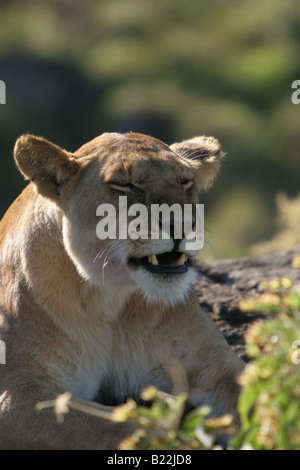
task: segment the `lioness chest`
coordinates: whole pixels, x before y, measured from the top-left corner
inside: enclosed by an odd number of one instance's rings
[[[124,402],[128,396],[134,397],[138,401],[142,389],[150,384],[155,385],[160,389],[171,392],[171,382],[168,374],[161,364],[161,357],[159,357],[163,352],[156,347],[156,340],[154,332],[141,325],[128,325],[125,331],[122,326],[106,322],[99,329],[95,328],[90,337],[86,337],[86,345],[81,348],[81,353],[77,355],[73,370],[69,378],[69,384],[63,384],[63,388],[70,389],[74,396],[87,400],[96,401],[108,405],[115,405]]]

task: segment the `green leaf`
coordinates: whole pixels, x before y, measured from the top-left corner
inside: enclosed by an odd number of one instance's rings
[[[204,424],[204,420],[206,416],[210,413],[211,413],[211,407],[207,406],[202,406],[188,413],[181,424],[180,431],[190,437],[195,437],[195,432],[196,428]]]

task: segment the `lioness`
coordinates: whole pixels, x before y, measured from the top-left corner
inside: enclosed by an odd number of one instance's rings
[[[243,364],[232,352],[211,319],[199,307],[197,299],[191,288],[196,276],[190,260],[198,253],[187,249],[185,238],[104,240],[96,236],[97,208],[102,203],[114,204],[118,218],[119,195],[127,195],[129,205],[138,202],[148,207],[156,203],[197,204],[199,191],[210,186],[219,167],[223,154],[217,139],[199,137],[169,146],[154,138],[139,134],[106,133],[84,145],[74,153],[70,153],[40,137],[25,134],[17,140],[14,151],[15,162],[21,172],[30,182],[6,213],[0,224],[1,293],[0,306],[0,338],[6,344],[6,365],[0,365],[0,449],[116,449],[119,441],[132,430],[128,423],[118,425],[73,411],[68,414],[63,425],[57,425],[52,411],[37,413],[33,410],[37,402],[50,399],[67,390],[76,398],[99,403],[109,407],[124,401],[127,396],[139,397],[142,389],[150,383],[170,393],[174,383],[168,364],[177,364],[185,370],[189,391],[189,402],[194,406],[210,404],[215,415],[234,412],[238,393],[236,378]]]

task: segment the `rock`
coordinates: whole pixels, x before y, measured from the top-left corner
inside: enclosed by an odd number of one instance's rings
[[[244,299],[262,292],[261,282],[288,276],[293,281],[300,280],[300,269],[293,268],[291,264],[294,257],[300,254],[300,247],[292,250],[265,255],[257,257],[223,260],[211,263],[197,262],[196,266],[200,277],[195,288],[202,308],[209,313],[226,338],[229,344],[242,359],[246,360],[244,334],[254,321],[262,318],[262,314],[255,312],[251,313],[240,311],[239,302]]]

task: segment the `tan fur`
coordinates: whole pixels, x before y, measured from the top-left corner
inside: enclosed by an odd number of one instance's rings
[[[34,407],[37,402],[54,398],[63,391],[70,390],[74,398],[98,402],[110,406],[122,402],[127,395],[138,399],[141,390],[150,383],[171,392],[174,386],[166,357],[184,369],[187,377],[191,404],[195,406],[204,403],[212,404],[215,415],[235,411],[238,389],[235,380],[243,365],[232,352],[212,321],[199,307],[197,298],[190,288],[196,277],[193,267],[186,274],[160,275],[126,264],[129,257],[139,257],[173,251],[174,240],[133,240],[101,241],[96,236],[96,208],[101,203],[117,204],[119,195],[126,194],[130,203],[139,202],[149,207],[154,203],[197,203],[198,191],[211,185],[223,154],[217,140],[200,137],[170,147],[153,138],[137,134],[112,134],[99,136],[72,154],[41,138],[28,135],[19,138],[15,147],[15,160],[24,177],[32,181],[10,207],[0,224],[0,338],[6,344],[6,365],[0,365],[0,449],[116,449],[120,439],[132,431],[129,424],[118,425],[71,411],[62,426],[56,423],[52,412],[35,413]],[[133,183],[138,189],[126,188],[120,192],[110,184]],[[185,240],[181,240],[178,250],[193,257],[198,253],[185,250]],[[184,190],[181,181],[194,180],[192,188]]]

